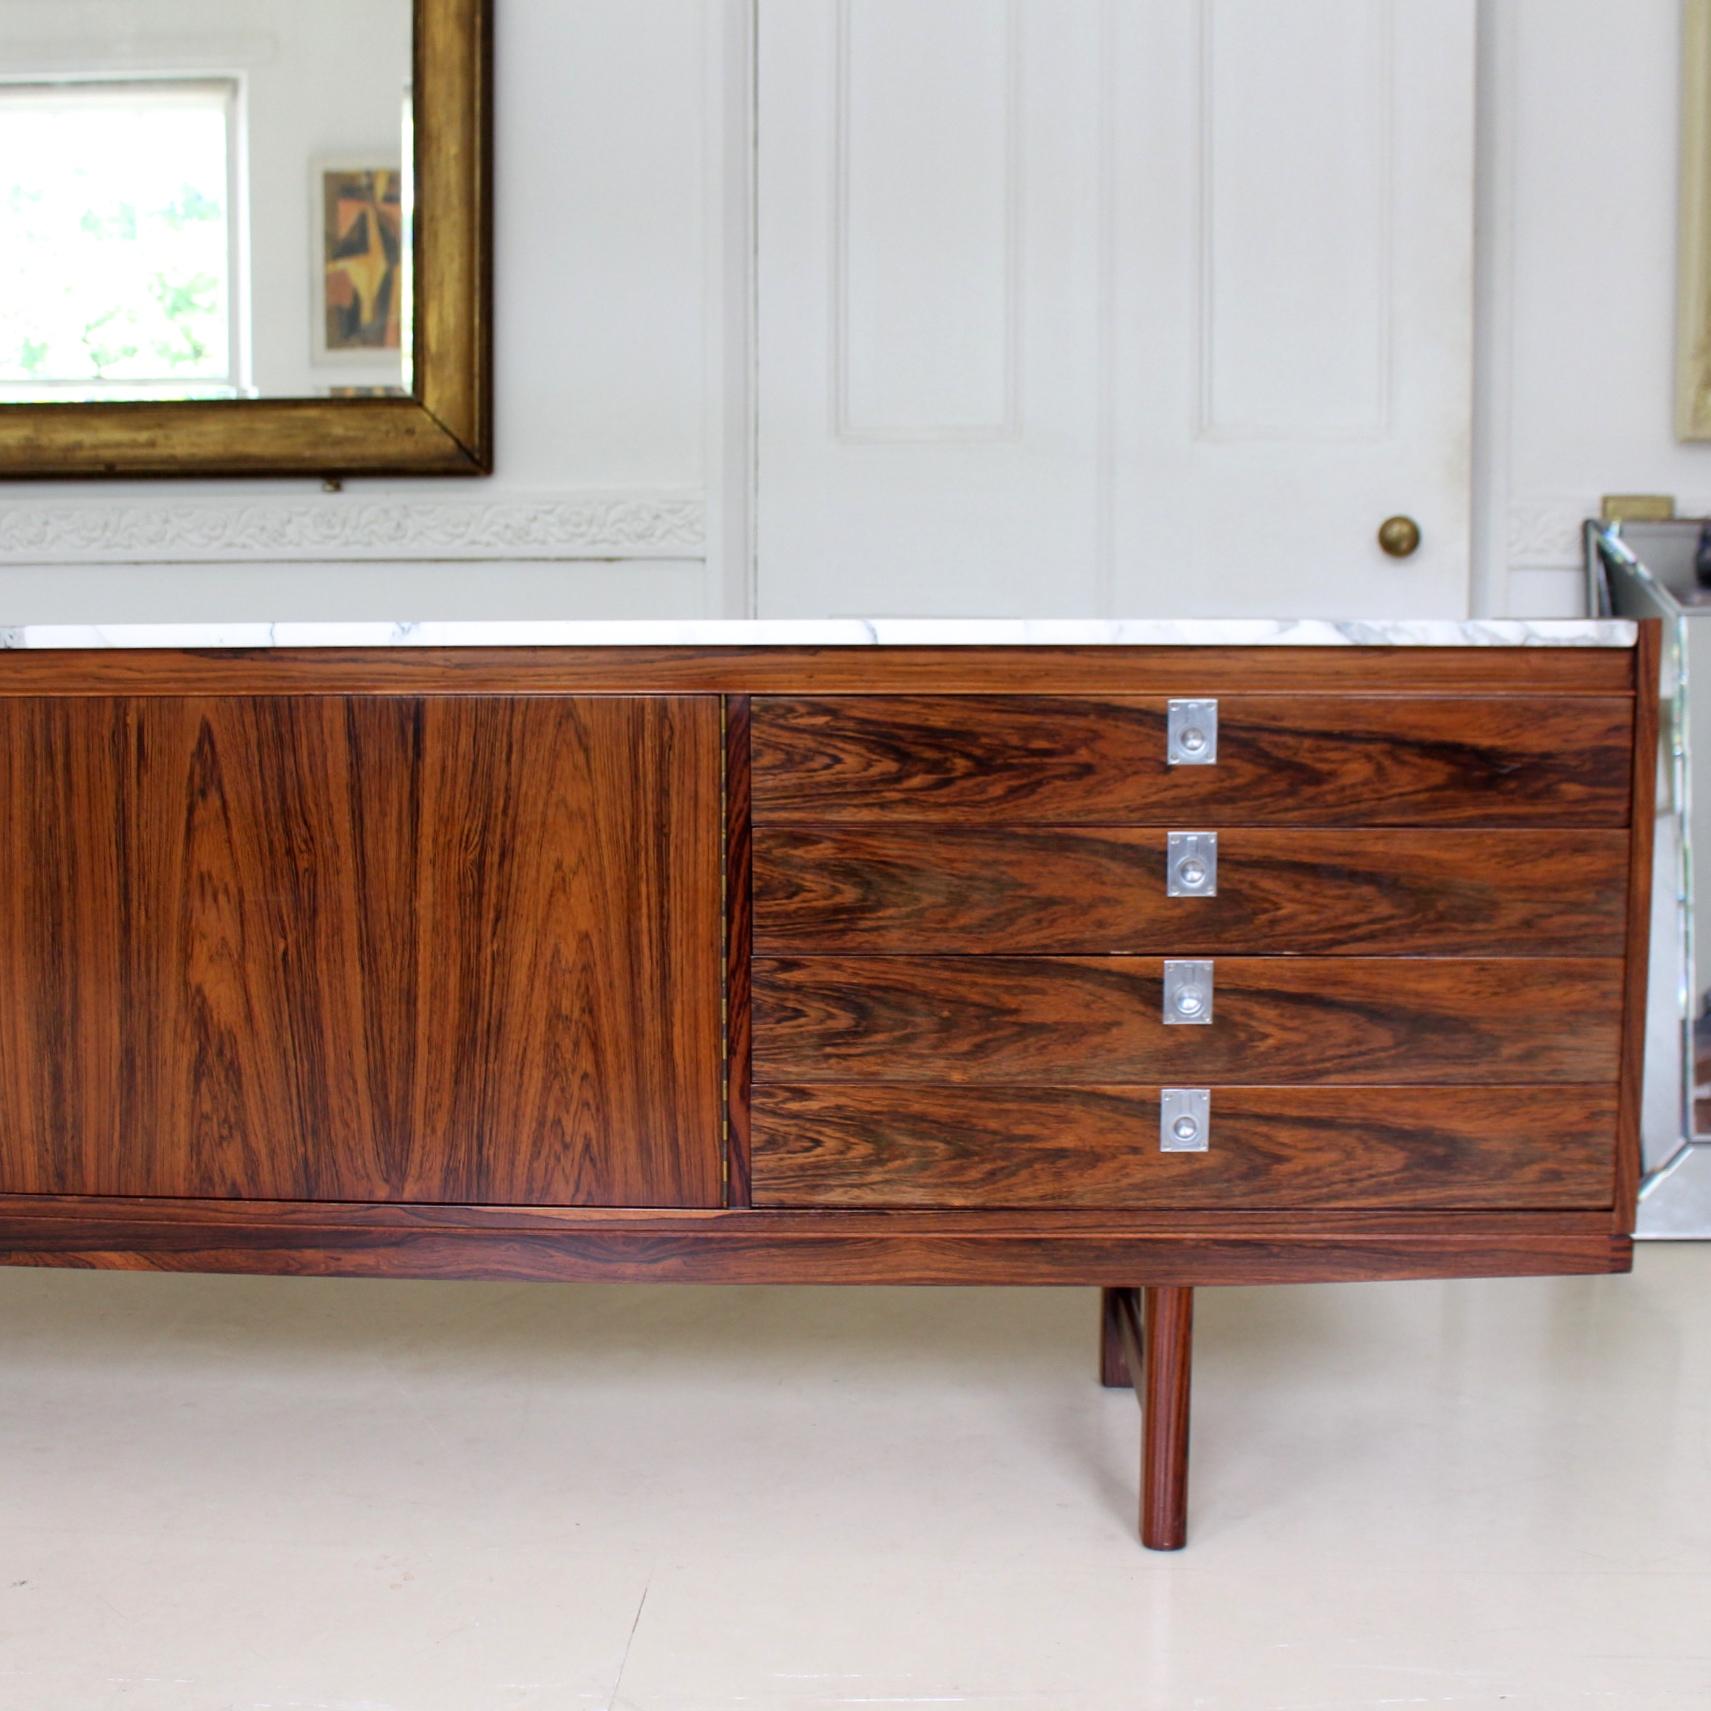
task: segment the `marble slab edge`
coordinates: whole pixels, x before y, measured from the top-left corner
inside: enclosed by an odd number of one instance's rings
[[[88,650],[105,649],[244,650],[274,648],[519,647],[1011,647],[1017,646],[1544,647],[1632,648],[1638,630],[1627,620],[1175,620],[834,619],[830,620],[287,622],[272,623],[0,626],[0,649]]]

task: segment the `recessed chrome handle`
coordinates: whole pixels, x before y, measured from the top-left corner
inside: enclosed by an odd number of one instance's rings
[[[1210,1089],[1162,1088],[1160,1100],[1160,1150],[1164,1152],[1204,1152],[1209,1150],[1210,1130]]]
[[[1167,896],[1212,896],[1217,894],[1217,859],[1218,841],[1216,832],[1170,832],[1167,837]]]
[[[1165,960],[1164,965],[1163,996],[1163,1023],[1168,1024],[1205,1025],[1213,1020],[1213,984],[1214,964],[1209,960]]]
[[[1217,759],[1218,727],[1218,702],[1214,699],[1170,699],[1167,708],[1167,765],[1213,765]]]

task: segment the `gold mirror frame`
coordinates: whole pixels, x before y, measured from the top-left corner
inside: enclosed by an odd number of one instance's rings
[[[1682,441],[1711,440],[1711,0],[1684,0],[1682,19],[1682,94],[1676,362],[1676,435]]]
[[[492,0],[413,0],[415,176],[413,394],[394,398],[225,400],[211,401],[0,405],[0,479],[225,476],[487,475],[492,470]]]

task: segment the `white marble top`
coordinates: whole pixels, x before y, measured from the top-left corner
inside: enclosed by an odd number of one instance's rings
[[[61,649],[145,648],[201,649],[512,646],[620,647],[1065,646],[1221,646],[1632,647],[1637,627],[1627,620],[1256,620],[1242,619],[1126,620],[944,619],[859,620],[294,622],[217,624],[43,625],[0,627],[0,648]]]

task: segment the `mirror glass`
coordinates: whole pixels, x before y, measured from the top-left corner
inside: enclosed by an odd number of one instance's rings
[[[160,399],[317,398],[404,394],[410,391],[412,214],[410,92],[412,0],[0,0],[0,404]]]

